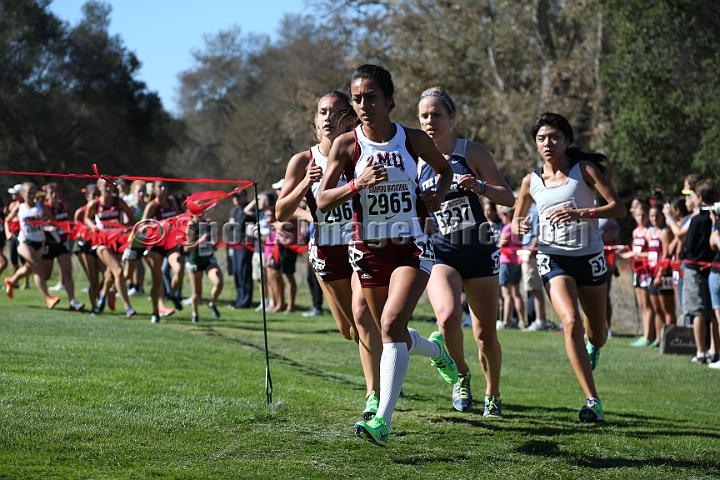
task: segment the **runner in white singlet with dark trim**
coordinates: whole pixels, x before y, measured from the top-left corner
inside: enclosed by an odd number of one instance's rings
[[[47,308],[51,309],[60,301],[60,297],[53,297],[49,294],[44,277],[41,256],[45,240],[45,232],[55,232],[55,227],[39,223],[52,218],[52,214],[46,205],[36,200],[37,189],[33,183],[22,183],[21,196],[23,201],[17,204],[6,217],[6,221],[17,219],[20,225],[20,231],[18,235],[18,252],[27,262],[15,272],[13,276],[5,279],[6,292],[9,297],[13,298],[13,291],[15,282],[26,275],[27,270],[32,271],[36,286],[44,296]]]
[[[351,228],[353,212],[350,200],[323,214],[317,207],[317,198],[323,173],[327,167],[327,158],[333,141],[353,124],[357,123],[356,117],[352,123],[338,119],[337,112],[350,107],[350,101],[346,94],[338,91],[330,91],[320,98],[314,120],[319,144],[292,157],[288,164],[283,184],[276,207],[278,221],[287,221],[298,212],[307,212],[299,208],[303,198],[307,202],[311,216],[311,221],[316,224],[315,235],[310,242],[308,254],[330,309],[341,333],[349,340],[353,339],[359,344],[360,356],[366,383],[366,405],[362,415],[365,420],[371,419],[377,411],[379,399],[379,370],[382,345],[379,331],[368,308],[357,278],[348,261],[348,243],[350,239],[347,227]],[[342,174],[338,185],[345,185],[347,180]]]
[[[587,403],[579,412],[580,420],[585,422],[604,421],[604,412],[596,391],[592,372],[599,358],[599,350],[607,340],[606,310],[607,264],[597,218],[619,218],[627,214],[624,205],[603,174],[605,156],[597,153],[586,153],[575,147],[568,148],[574,140],[573,128],[563,116],[552,113],[544,113],[535,122],[532,133],[538,150],[544,160],[544,165],[523,179],[517,203],[516,217],[513,223],[513,235],[524,235],[531,230],[531,222],[527,214],[532,198],[537,204],[539,216],[538,255],[538,269],[551,301],[563,324],[567,355],[587,398]],[[595,208],[594,197],[596,190],[609,204]],[[586,348],[584,337],[586,331],[589,342]],[[582,316],[578,306],[578,299],[582,308]]]
[[[428,340],[407,326],[413,311],[425,289],[434,260],[431,244],[423,229],[428,210],[437,211],[452,181],[452,170],[429,137],[421,130],[409,129],[390,121],[390,112],[394,106],[394,88],[389,71],[374,65],[364,65],[356,69],[350,80],[352,106],[362,123],[352,132],[343,134],[333,143],[318,197],[318,206],[322,212],[328,212],[352,198],[354,214],[354,244],[349,250],[351,264],[358,273],[367,303],[382,334],[383,347],[380,368],[380,400],[377,413],[372,420],[355,423],[356,434],[380,445],[387,445],[392,414],[400,394],[408,366],[408,355],[428,356],[449,384],[457,382],[457,366],[445,350],[442,335],[435,331]],[[436,191],[418,195],[418,155],[439,175]],[[339,187],[339,180],[344,172],[350,182]]]
[[[452,404],[457,411],[469,411],[473,405],[470,384],[470,368],[464,358],[462,321],[463,317],[461,294],[465,291],[472,318],[472,326],[486,382],[484,418],[503,418],[500,394],[500,379],[502,350],[497,338],[496,326],[499,284],[498,279],[500,251],[497,247],[491,226],[485,217],[481,195],[502,205],[514,206],[515,198],[488,150],[480,144],[457,138],[451,128],[456,116],[455,104],[445,90],[439,87],[433,87],[422,93],[418,108],[418,116],[422,129],[430,136],[453,170],[453,182],[439,212],[432,215],[437,231],[432,237],[436,260],[427,288],[429,298],[448,351],[458,364],[459,378],[452,391]],[[436,189],[436,173],[421,160],[420,185],[422,191]]]

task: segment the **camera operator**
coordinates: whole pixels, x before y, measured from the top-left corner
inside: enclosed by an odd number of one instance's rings
[[[717,324],[710,310],[709,277],[709,270],[703,263],[713,262],[714,253],[710,245],[711,230],[713,226],[709,211],[705,207],[711,206],[718,196],[715,188],[708,180],[700,180],[694,187],[690,200],[696,201],[701,210],[691,219],[687,232],[682,268],[684,274],[683,297],[683,313],[692,317],[697,353],[691,360],[693,363],[706,364],[710,359],[705,350],[707,338],[707,328],[709,320],[711,327],[711,331],[717,331]],[[713,345],[710,353],[717,354],[717,345]]]

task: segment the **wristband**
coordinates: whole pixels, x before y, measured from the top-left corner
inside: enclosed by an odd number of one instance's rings
[[[480,186],[480,191],[478,192],[477,193],[478,196],[482,196],[485,192],[487,188],[487,183],[482,180],[477,180],[477,181]]]
[[[348,185],[350,189],[353,194],[358,194],[360,190],[356,187],[354,180],[353,178],[349,183],[348,181]]]
[[[589,217],[594,219],[595,217],[596,219],[596,209],[594,208],[590,208],[589,210],[588,208]]]
[[[717,229],[717,227],[713,225],[712,227],[711,225],[711,231],[716,231]]]

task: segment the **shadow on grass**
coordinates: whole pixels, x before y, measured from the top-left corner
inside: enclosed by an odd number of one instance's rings
[[[656,457],[641,459],[633,459],[618,457],[600,457],[593,455],[580,455],[576,453],[563,452],[555,442],[546,440],[531,440],[517,448],[517,452],[522,454],[552,458],[552,459],[563,458],[570,464],[580,467],[596,469],[619,468],[673,467],[683,469],[695,469],[709,473],[709,470],[720,471],[720,463],[712,461],[697,461],[677,460],[670,457]]]
[[[322,370],[304,365],[288,357],[270,351],[268,354],[269,359],[278,361],[288,366],[301,370],[301,374],[309,375],[339,383],[356,390],[365,390],[365,385],[358,382],[353,382],[341,376],[331,374]],[[219,337],[228,342],[252,348],[264,353],[264,346],[245,341],[241,339],[227,336],[215,330],[209,325],[202,325],[186,331],[190,332],[193,331],[197,333],[202,333],[211,336]],[[222,328],[227,328],[224,324]]]

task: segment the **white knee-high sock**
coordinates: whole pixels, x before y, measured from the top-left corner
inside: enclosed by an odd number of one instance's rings
[[[411,328],[408,328],[412,341],[412,345],[408,352],[408,355],[416,355],[434,358],[440,357],[440,347],[435,343],[421,336],[418,332]]]
[[[409,358],[406,342],[399,342],[397,343],[387,343],[383,345],[383,350],[381,358],[380,373],[380,396],[378,410],[376,415],[384,418],[387,424],[388,428],[390,428],[393,412],[397,403],[408,368]]]

